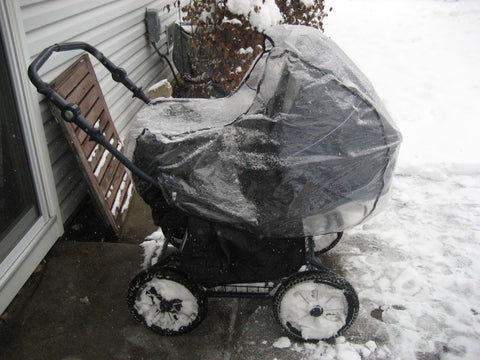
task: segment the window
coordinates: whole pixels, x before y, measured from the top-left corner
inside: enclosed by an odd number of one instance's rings
[[[0,263],[9,252],[29,229],[39,215],[36,197],[22,131],[13,94],[11,81],[8,70],[3,44],[0,39],[0,160]]]

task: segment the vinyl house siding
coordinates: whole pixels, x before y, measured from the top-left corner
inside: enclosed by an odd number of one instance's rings
[[[173,7],[174,0],[20,0],[21,21],[25,30],[26,47],[31,61],[45,48],[59,42],[84,41],[96,47],[115,64],[124,68],[131,80],[144,89],[164,78],[172,77],[167,65],[149,44],[145,35],[146,29],[144,20],[146,8],[158,9],[160,14],[162,33],[160,44],[166,43],[166,27],[179,19],[178,9]],[[44,126],[55,185],[60,206],[61,217],[65,222],[83,199],[87,191],[87,186],[69,145],[66,140],[60,127],[50,113],[47,102],[42,95],[38,95],[42,120]],[[101,87],[111,114],[121,138],[125,137],[135,115],[144,104],[139,99],[132,99],[132,95],[124,86],[113,81],[108,71],[95,59],[91,57]],[[82,54],[79,52],[55,53],[42,68],[40,74],[43,80],[49,82],[62,72]],[[167,4],[171,4],[171,11],[163,10]],[[161,51],[166,52],[167,48],[162,46]]]

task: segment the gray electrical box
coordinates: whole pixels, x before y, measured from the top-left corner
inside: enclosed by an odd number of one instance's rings
[[[146,9],[145,21],[146,25],[148,38],[149,42],[152,42],[157,43],[160,41],[161,27],[159,13],[160,12],[156,9]]]

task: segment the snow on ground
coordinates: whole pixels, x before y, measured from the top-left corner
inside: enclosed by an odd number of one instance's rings
[[[403,134],[404,140],[388,207],[380,214],[346,234],[339,245],[328,256],[336,259],[343,274],[358,291],[361,309],[356,324],[334,344],[294,344],[285,350],[304,354],[304,359],[478,359],[480,351],[480,264],[477,260],[480,256],[480,166],[478,138],[480,127],[480,2],[472,0],[328,0],[333,9],[326,22],[326,34],[334,39],[371,80]]]

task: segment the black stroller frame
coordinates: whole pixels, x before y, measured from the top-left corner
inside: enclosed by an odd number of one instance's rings
[[[198,326],[206,314],[207,297],[247,297],[273,299],[274,315],[290,336],[305,340],[325,340],[339,335],[349,328],[357,316],[359,304],[355,290],[347,281],[317,261],[317,256],[329,250],[339,242],[343,233],[339,232],[331,243],[319,251],[315,251],[315,242],[313,237],[305,237],[304,266],[301,270],[286,278],[277,279],[263,283],[235,284],[208,287],[192,283],[189,276],[177,268],[175,255],[172,256],[172,245],[181,252],[187,239],[187,233],[181,241],[167,234],[157,264],[142,272],[131,282],[127,297],[130,309],[135,318],[152,330],[163,335],[175,335],[187,332]],[[136,176],[145,181],[152,187],[159,188],[157,181],[134,164],[105,138],[101,132],[86,120],[77,104],[69,103],[40,78],[39,71],[53,53],[77,50],[82,50],[91,54],[103,64],[112,75],[113,81],[120,82],[138,98],[148,105],[151,101],[146,94],[129,79],[125,70],[115,65],[93,46],[82,42],[54,44],[43,50],[31,64],[28,70],[28,75],[38,92],[46,96],[61,112],[62,118],[67,122],[72,122],[89,135],[90,140],[100,144],[114,156]],[[185,314],[186,309],[191,307],[192,299],[183,300],[171,295],[159,293],[163,285],[172,285],[171,281],[191,292],[196,300],[192,310]],[[293,301],[301,303],[306,320],[292,319],[290,312],[284,309]],[[160,286],[156,285],[158,281],[165,283]],[[325,295],[323,299],[321,293],[325,290]],[[307,290],[302,290],[303,285]]]

